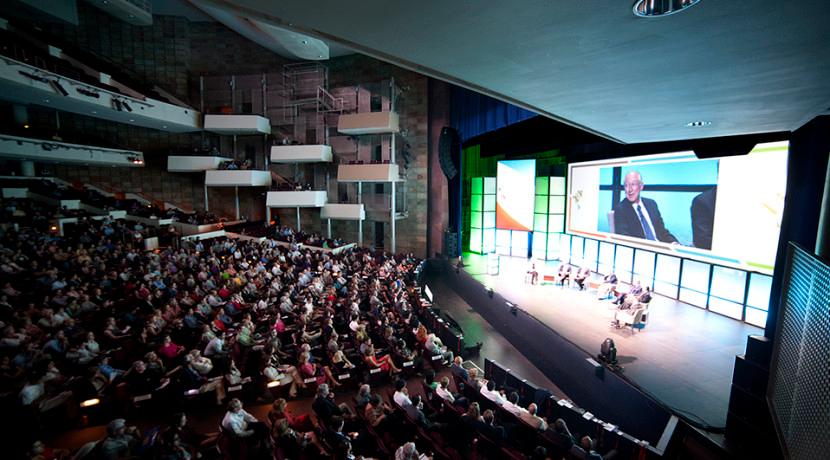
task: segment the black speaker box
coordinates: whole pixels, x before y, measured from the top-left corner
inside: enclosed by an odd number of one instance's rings
[[[767,337],[759,335],[750,335],[748,338],[746,350],[746,359],[768,370],[771,361],[772,343]]]
[[[455,154],[460,148],[459,138],[457,133],[454,129],[447,127],[443,127],[439,140],[439,163],[442,171],[448,179],[453,179],[458,173],[458,165],[455,164],[454,158]]]
[[[769,375],[768,371],[757,364],[749,360],[743,355],[737,355],[735,361],[735,365],[733,375],[733,384],[738,386],[759,398],[764,398],[766,393],[768,379]]]

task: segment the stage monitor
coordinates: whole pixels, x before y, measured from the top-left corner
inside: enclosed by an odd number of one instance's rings
[[[787,180],[787,142],[757,144],[748,155],[698,160],[692,151],[569,164],[566,233],[736,268],[770,274],[773,270],[778,244]]]
[[[535,188],[536,159],[529,160],[511,160],[498,162],[497,169],[496,228],[505,230],[532,231],[533,227]]]

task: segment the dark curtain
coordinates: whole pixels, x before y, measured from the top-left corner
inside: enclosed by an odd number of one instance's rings
[[[535,116],[535,113],[472,91],[452,85],[451,92],[450,117],[452,126],[458,131],[461,141],[464,142],[474,137]]]

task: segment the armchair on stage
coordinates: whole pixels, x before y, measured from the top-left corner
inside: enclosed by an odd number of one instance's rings
[[[631,327],[632,332],[636,329],[642,330],[647,325],[649,312],[648,303],[645,304],[639,303],[626,310],[618,310],[615,314],[615,322],[618,327]]]

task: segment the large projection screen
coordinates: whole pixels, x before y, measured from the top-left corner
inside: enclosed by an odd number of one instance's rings
[[[533,226],[535,189],[536,159],[518,160],[500,161],[497,165],[497,185],[496,228],[505,230],[532,231]]]
[[[698,160],[692,151],[570,164],[569,169],[566,232],[573,234],[741,269],[771,274],[775,262],[786,188],[788,142],[758,144],[748,155]]]

